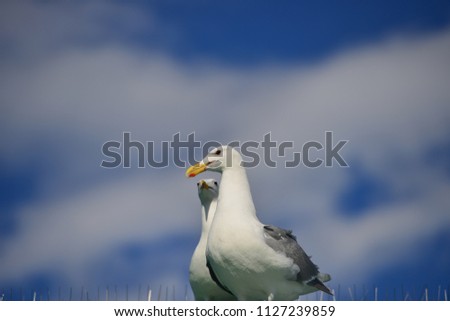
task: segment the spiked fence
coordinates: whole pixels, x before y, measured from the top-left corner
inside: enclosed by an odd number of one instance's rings
[[[175,286],[160,286],[153,288],[148,285],[144,286],[140,285],[136,286],[123,285],[125,286],[112,285],[114,286],[78,287],[66,287],[27,289],[19,287],[0,288],[0,301],[5,300],[22,301],[169,301],[186,301],[193,300],[193,296],[188,285],[181,290],[177,290]],[[332,289],[334,296],[330,296],[322,292],[317,292],[299,297],[299,300],[314,301],[401,301],[405,300],[412,301],[448,301],[450,285],[433,287],[423,286],[421,289],[401,286],[392,288],[386,288],[375,286],[370,286],[362,285],[342,286],[338,285],[336,288]]]

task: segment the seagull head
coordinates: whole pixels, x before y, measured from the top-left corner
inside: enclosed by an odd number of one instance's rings
[[[218,194],[219,186],[217,181],[213,179],[204,179],[206,180],[201,180],[197,183],[198,193],[200,199],[202,204],[207,204],[205,203],[210,202],[218,197]]]
[[[190,167],[186,171],[186,177],[194,177],[199,174],[207,170],[221,173],[225,170],[232,168],[237,168],[241,167],[242,158],[238,151],[230,146],[221,146],[211,150],[205,157],[202,161]]]

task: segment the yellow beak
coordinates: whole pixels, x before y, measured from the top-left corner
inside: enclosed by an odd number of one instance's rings
[[[201,180],[200,184],[200,188],[203,189],[208,190],[210,188],[208,184],[203,180]]]
[[[186,170],[186,177],[194,177],[199,174],[205,171],[206,169],[206,165],[202,163],[198,163],[190,167]]]

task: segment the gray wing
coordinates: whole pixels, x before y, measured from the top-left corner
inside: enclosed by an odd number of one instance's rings
[[[276,251],[284,254],[288,257],[293,259],[294,263],[301,269],[297,275],[297,281],[304,282],[308,285],[312,286],[329,294],[332,295],[331,291],[318,279],[319,273],[318,267],[312,262],[310,258],[297,242],[296,238],[290,230],[286,230],[270,225],[266,225],[264,228],[265,240],[266,244]]]

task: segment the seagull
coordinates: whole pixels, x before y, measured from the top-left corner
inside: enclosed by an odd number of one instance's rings
[[[238,300],[296,300],[301,295],[320,290],[332,296],[331,290],[322,283],[330,280],[329,274],[320,274],[318,268],[297,242],[291,231],[261,223],[257,217],[245,169],[242,165],[242,158],[238,151],[229,146],[222,146],[213,149],[203,160],[187,169],[186,176],[193,177],[207,170],[222,173],[217,207],[208,238],[206,252],[207,263],[213,279],[236,296]]]
[[[236,300],[236,298],[228,291],[219,286],[211,277],[207,264],[205,253],[206,249],[206,245],[210,227],[213,220],[217,204],[218,192],[219,187],[217,181],[213,179],[204,179],[206,180],[201,180],[197,183],[198,193],[202,208],[202,230],[200,239],[192,257],[189,270],[190,274],[189,279],[196,301],[215,300],[227,301],[230,300]]]

